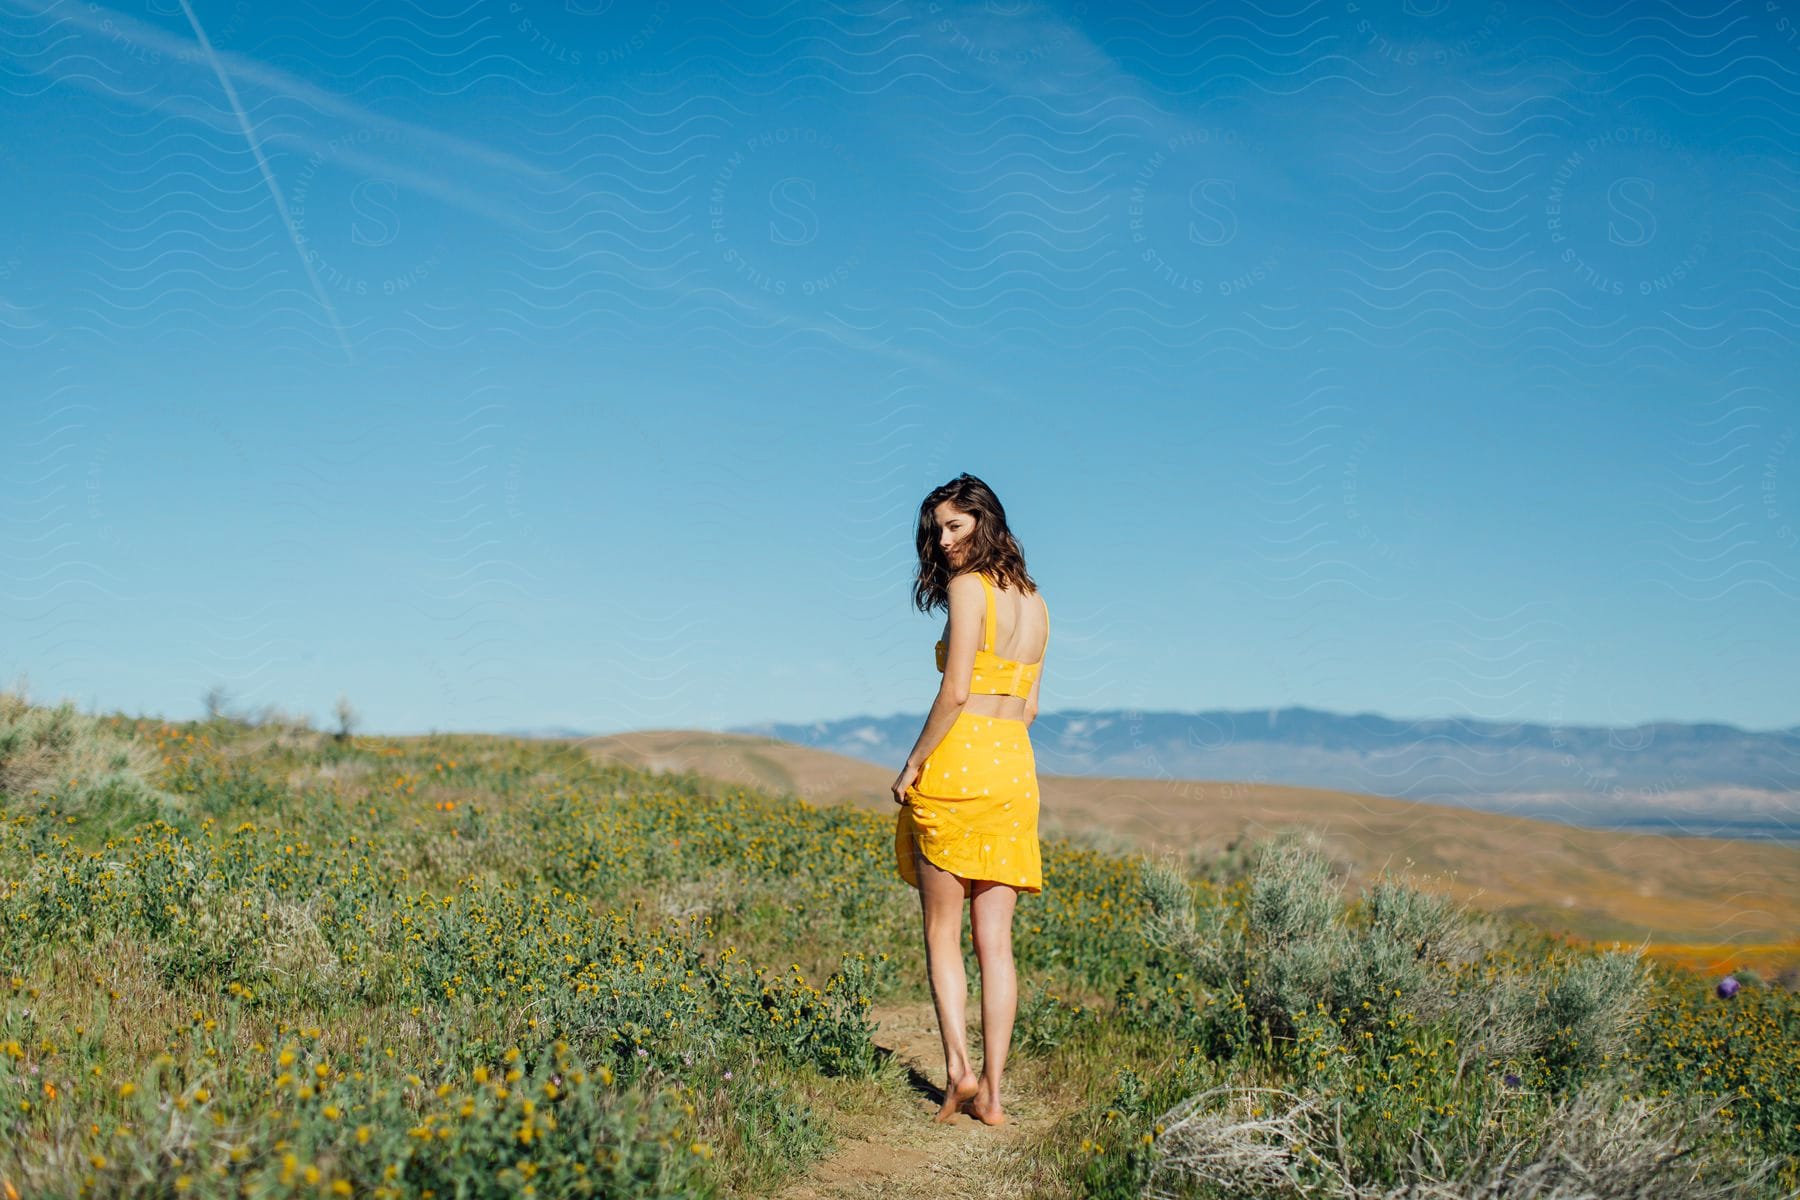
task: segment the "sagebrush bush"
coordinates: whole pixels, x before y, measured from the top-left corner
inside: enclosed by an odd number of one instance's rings
[[[1341,911],[1316,837],[1290,830],[1267,846],[1242,888],[1222,895],[1207,885],[1198,901],[1182,871],[1168,859],[1140,864],[1149,939],[1182,958],[1221,1001],[1212,1020],[1232,1054],[1264,1047],[1285,1067],[1297,1090],[1219,1087],[1193,1097],[1159,1117],[1155,1195],[1206,1185],[1235,1195],[1467,1199],[1749,1196],[1772,1166],[1734,1173],[1716,1149],[1718,1127],[1682,1101],[1650,1102],[1644,1076],[1621,1065],[1632,1047],[1653,973],[1636,953],[1560,954],[1515,968],[1493,954],[1500,930],[1434,895],[1384,877]],[[1668,1165],[1683,1130],[1706,1142],[1706,1169]],[[1412,1131],[1406,1156],[1394,1153],[1393,1130]],[[1579,1190],[1589,1171],[1606,1174],[1604,1189]],[[1467,1179],[1443,1165],[1470,1164]]]
[[[154,785],[151,780],[161,765],[153,749],[139,740],[116,732],[109,721],[79,712],[69,699],[52,706],[33,705],[22,690],[0,690],[0,799],[10,798],[11,803],[54,802],[64,815],[83,827],[90,843],[146,820],[184,820],[187,812],[179,797]]]
[[[1715,1116],[1728,1100],[1699,1105],[1681,1101],[1653,1102],[1629,1094],[1629,1084],[1610,1078],[1562,1096],[1543,1120],[1524,1131],[1499,1122],[1484,1125],[1474,1143],[1449,1156],[1429,1138],[1416,1136],[1403,1180],[1370,1180],[1353,1163],[1342,1132],[1341,1097],[1269,1087],[1217,1087],[1191,1097],[1161,1115],[1142,1195],[1170,1200],[1192,1196],[1199,1187],[1266,1200],[1722,1200],[1727,1197],[1753,1197],[1777,1164],[1769,1159],[1752,1166],[1717,1147]]]
[[[1419,1020],[1429,1022],[1458,1009],[1452,988],[1442,986],[1448,971],[1477,960],[1486,947],[1465,912],[1446,897],[1415,888],[1383,876],[1363,893],[1359,907],[1360,919],[1349,932],[1347,952],[1331,973],[1329,990],[1334,1006],[1347,1011],[1346,1030],[1352,1034],[1386,1020],[1399,998]]]
[[[1640,956],[1616,951],[1552,965],[1539,975],[1474,986],[1467,977],[1493,948],[1494,929],[1448,899],[1382,876],[1346,912],[1316,833],[1289,830],[1269,842],[1252,870],[1241,915],[1222,894],[1209,888],[1197,909],[1194,889],[1169,860],[1142,863],[1140,887],[1151,914],[1145,928],[1152,941],[1183,956],[1201,983],[1223,994],[1244,1014],[1245,1032],[1290,1041],[1299,1033],[1295,1014],[1325,1007],[1347,1038],[1385,1030],[1402,1018],[1421,1025],[1449,1021],[1462,1031],[1463,1057],[1547,1055],[1552,1068],[1568,1075],[1620,1051],[1650,980]]]

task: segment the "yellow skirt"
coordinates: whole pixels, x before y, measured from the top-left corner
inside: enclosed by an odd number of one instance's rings
[[[912,855],[916,846],[933,865],[967,880],[994,880],[1034,894],[1043,888],[1038,828],[1039,790],[1028,727],[1023,720],[975,715],[962,711],[924,764],[897,818],[895,845],[899,874],[910,886],[919,887]]]

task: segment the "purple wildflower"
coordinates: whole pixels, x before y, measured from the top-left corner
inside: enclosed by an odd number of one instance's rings
[[[1728,975],[1717,986],[1717,994],[1722,998],[1731,998],[1740,990],[1740,983],[1734,976]]]
[[[1507,1073],[1504,1077],[1503,1082],[1508,1087],[1518,1087],[1521,1083],[1521,1079],[1517,1074],[1511,1073]]]

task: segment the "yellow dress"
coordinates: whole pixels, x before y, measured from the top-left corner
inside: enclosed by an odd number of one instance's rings
[[[977,715],[963,710],[928,757],[898,814],[895,843],[898,872],[910,886],[919,887],[912,853],[916,846],[931,863],[966,880],[996,880],[1032,894],[1043,890],[1038,825],[1039,789],[1028,726],[1023,720]],[[992,651],[995,628],[994,587],[982,574],[986,605],[983,642],[972,667],[970,693],[1029,696],[1041,670],[1042,660],[1027,664],[1001,658]],[[946,646],[942,639],[936,643],[937,669],[944,671]]]

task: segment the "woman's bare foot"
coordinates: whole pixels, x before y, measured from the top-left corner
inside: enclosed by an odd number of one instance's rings
[[[939,1122],[948,1122],[953,1120],[958,1112],[976,1095],[980,1084],[973,1072],[968,1072],[959,1078],[951,1080],[950,1085],[946,1087],[944,1100],[939,1112],[934,1119]]]
[[[1006,1117],[1003,1107],[997,1099],[991,1100],[987,1080],[983,1077],[978,1086],[978,1091],[964,1106],[970,1115],[990,1126],[998,1126],[1005,1123]]]

